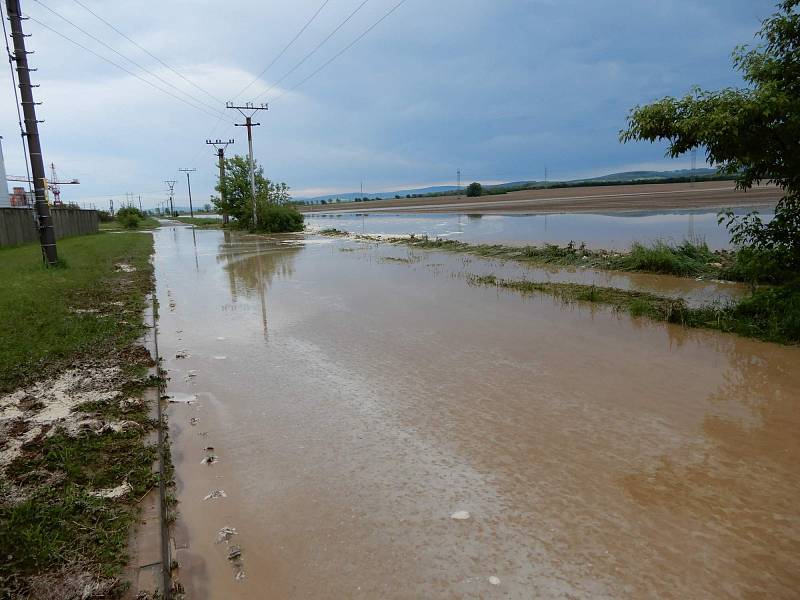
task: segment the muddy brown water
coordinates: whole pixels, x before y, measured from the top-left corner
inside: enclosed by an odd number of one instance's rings
[[[178,483],[180,576],[191,598],[796,598],[800,583],[800,373],[800,350],[720,334],[654,323],[584,306],[565,306],[552,299],[470,286],[462,275],[479,266],[447,253],[408,253],[404,249],[301,236],[272,240],[171,226],[155,232],[158,295],[160,303],[159,343],[177,400],[168,409]],[[229,542],[215,543],[222,527],[237,529]],[[242,550],[238,567],[226,558],[234,544]],[[451,519],[456,511],[470,511],[469,520]],[[227,496],[203,500],[216,489]],[[218,461],[200,464],[211,453]]]

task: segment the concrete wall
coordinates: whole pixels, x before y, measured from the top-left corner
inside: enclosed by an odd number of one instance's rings
[[[0,207],[6,206],[10,205],[5,166],[2,148],[2,136],[0,136]]]
[[[38,233],[33,210],[20,208],[0,208],[0,247],[11,246],[38,241]],[[99,220],[97,211],[50,207],[57,239],[77,235],[84,235],[98,232]]]

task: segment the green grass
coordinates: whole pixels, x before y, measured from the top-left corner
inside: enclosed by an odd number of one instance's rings
[[[470,283],[514,290],[525,294],[540,293],[552,295],[567,303],[582,302],[606,305],[617,311],[629,313],[634,316],[684,325],[690,327],[714,329],[783,344],[800,344],[800,284],[787,285],[780,288],[767,288],[756,291],[753,295],[739,302],[721,306],[688,307],[683,299],[668,298],[645,292],[571,283],[537,282],[525,280],[508,280],[490,276],[471,276]]]
[[[153,243],[151,235],[131,232],[74,237],[58,241],[59,256],[66,266],[49,270],[42,265],[40,248],[34,244],[0,250],[0,349],[0,392],[8,391],[48,372],[59,369],[75,358],[85,354],[103,355],[115,349],[123,348],[138,338],[144,331],[140,316],[144,306],[144,293],[152,287],[152,266],[149,261]],[[138,269],[131,274],[116,270],[116,263],[126,263]],[[90,309],[97,313],[76,312]],[[121,301],[120,307],[111,303]]]
[[[622,270],[643,271],[676,275],[681,276],[695,276],[703,274],[713,275],[722,271],[722,260],[726,260],[727,255],[713,253],[704,242],[699,244],[686,241],[679,245],[673,245],[660,241],[655,241],[649,246],[636,242],[631,247],[629,252],[617,257],[612,257],[609,264],[613,267]],[[713,262],[721,266],[716,267]]]
[[[205,228],[223,228],[223,221],[219,218],[187,217],[181,216],[174,219],[177,221],[198,227]]]
[[[157,481],[151,469],[157,451],[146,444],[145,435],[153,425],[145,405],[123,413],[116,402],[85,403],[79,410],[107,420],[124,419],[141,425],[121,432],[85,433],[74,438],[57,429],[50,437],[40,437],[24,446],[22,454],[8,467],[0,485],[0,596],[27,597],[26,576],[58,571],[59,567],[74,565],[105,577],[118,576],[126,560],[129,530],[136,518],[139,500]],[[142,316],[146,295],[152,288],[152,236],[131,231],[70,238],[58,242],[62,268],[44,269],[37,244],[0,250],[0,348],[0,392],[6,392],[69,368],[80,368],[81,364],[121,366],[126,383],[119,388],[123,397],[138,397],[152,382],[144,377],[150,358],[145,351],[135,351],[135,343],[144,331]],[[105,499],[92,496],[89,491],[117,486],[126,479],[134,492],[124,499]],[[122,262],[137,269],[127,273],[115,267]],[[22,500],[14,500],[12,490],[24,491]]]
[[[127,229],[118,221],[114,220],[115,221],[101,222],[99,226],[100,231],[123,231]],[[154,229],[160,226],[160,224],[158,220],[152,217],[148,217],[139,222],[138,230],[149,230]]]

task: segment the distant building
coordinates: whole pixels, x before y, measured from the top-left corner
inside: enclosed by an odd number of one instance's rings
[[[2,136],[0,136],[0,207],[6,207],[10,205],[10,198],[8,190],[6,173],[2,148]]]
[[[8,197],[10,202],[5,206],[18,207],[32,207],[35,203],[35,196],[33,192],[25,191],[24,187],[14,187],[12,192]]]

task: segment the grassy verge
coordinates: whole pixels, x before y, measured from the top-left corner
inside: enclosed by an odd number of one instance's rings
[[[126,229],[119,221],[114,220],[114,221],[102,222],[98,225],[101,231],[125,231]],[[147,217],[141,221],[136,229],[145,230],[149,230],[154,229],[160,226],[159,220],[151,217]]]
[[[30,429],[14,459],[0,473],[0,597],[44,597],[45,590],[77,590],[77,598],[88,583],[98,592],[109,593],[120,588],[116,578],[125,562],[129,528],[136,519],[138,500],[157,482],[150,469],[156,452],[144,439],[153,425],[140,398],[144,387],[152,383],[145,377],[150,355],[135,342],[143,333],[142,315],[146,295],[152,288],[152,236],[134,232],[69,238],[59,242],[59,253],[65,264],[57,269],[42,268],[38,245],[29,245],[0,251],[0,347],[0,401],[8,407],[19,394],[2,395],[23,388],[22,416],[0,421],[6,439],[0,440],[0,450],[7,450],[13,436]],[[71,372],[78,374],[65,390],[72,397],[88,386],[86,396],[98,399],[78,405],[69,415],[80,414],[84,426],[68,431],[64,420],[36,428],[34,417],[44,415],[41,404],[48,384]],[[131,489],[120,497],[103,497],[97,492],[118,486],[125,481]],[[90,383],[91,373],[102,373]],[[43,389],[32,384],[45,381]]]
[[[523,280],[508,280],[490,276],[472,276],[470,282],[475,285],[491,286],[514,290],[525,294],[540,293],[552,295],[568,303],[584,302],[610,306],[615,310],[660,321],[685,325],[689,327],[709,328],[778,343],[791,344],[800,343],[800,284],[759,290],[750,297],[735,304],[689,308],[682,299],[668,298],[645,292],[570,283],[538,282]]]
[[[223,227],[222,219],[217,218],[189,217],[181,216],[174,219],[178,221],[187,224],[202,228],[218,229]]]

